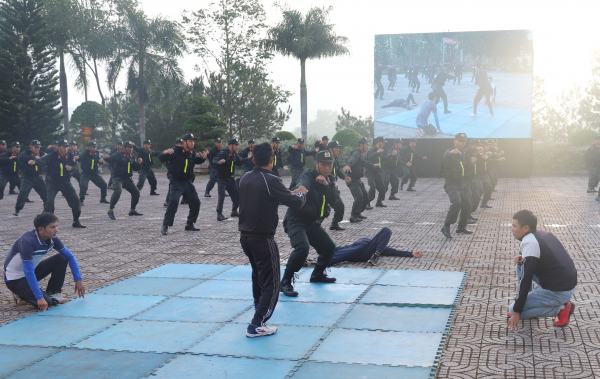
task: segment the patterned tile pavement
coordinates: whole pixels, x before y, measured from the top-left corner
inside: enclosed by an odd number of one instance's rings
[[[330,233],[337,244],[346,244],[361,236],[374,235],[383,225],[393,230],[391,244],[400,249],[422,249],[425,253],[421,259],[383,257],[380,268],[418,270],[466,271],[468,275],[440,363],[438,378],[600,378],[600,288],[597,271],[600,266],[600,214],[593,196],[585,193],[587,177],[534,177],[526,179],[501,179],[491,203],[495,208],[478,211],[479,223],[472,226],[475,234],[447,240],[439,231],[449,203],[442,187],[444,181],[431,178],[419,179],[414,193],[400,193],[400,201],[385,201],[390,207],[367,212],[368,220],[359,224],[343,223],[347,231]],[[145,216],[127,217],[129,195],[125,192],[115,210],[118,221],[110,221],[106,215],[107,206],[99,203],[99,191],[91,185],[82,217],[88,229],[76,231],[70,227],[70,212],[63,198],[57,197],[57,214],[64,222],[59,234],[80,261],[87,289],[93,290],[132,276],[165,263],[193,263],[248,264],[238,242],[237,223],[233,220],[216,222],[216,189],[210,199],[202,198],[200,232],[195,233],[183,231],[187,209],[183,205],[168,236],[160,236],[164,196],[149,196],[149,189],[145,187],[138,209]],[[550,319],[536,319],[523,322],[519,334],[504,330],[506,310],[517,289],[512,260],[518,252],[518,242],[513,239],[509,227],[512,213],[523,208],[529,208],[538,215],[540,228],[554,232],[573,257],[579,272],[579,284],[574,296],[577,307],[570,325],[563,329],[554,328]],[[1,224],[0,249],[6,253],[14,240],[24,231],[32,228],[32,219],[41,209],[39,197],[32,193],[33,204],[27,204],[19,218],[11,216],[16,196],[6,196],[0,203]],[[0,289],[0,323],[4,324],[34,312],[31,308],[14,306],[9,292],[3,285]],[[287,237],[280,228],[276,237],[283,260],[292,252]],[[351,204],[351,195],[343,184],[341,190],[347,210]],[[165,194],[167,182],[165,176],[159,175],[159,193]],[[202,194],[207,178],[200,175],[195,185]],[[343,267],[368,268],[367,264],[347,263]],[[72,298],[71,284],[65,287],[65,294]],[[231,209],[228,198],[224,209]],[[280,218],[286,211],[281,207]]]

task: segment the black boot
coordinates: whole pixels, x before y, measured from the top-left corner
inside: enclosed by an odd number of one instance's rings
[[[230,215],[232,217],[239,217],[240,215],[237,210],[238,209],[233,209]]]
[[[443,226],[441,230],[441,231],[445,237],[450,238],[452,238],[452,236],[451,234],[448,226]]]
[[[75,228],[86,228],[86,226],[80,223],[78,219],[77,221],[74,221],[72,225],[74,229]]]
[[[186,224],[185,229],[187,231],[200,231],[200,229],[196,228],[195,227],[193,224]]]
[[[358,218],[363,220],[366,219],[367,219],[367,217],[362,215],[363,214],[358,214],[357,216]]]
[[[380,257],[380,253],[379,252],[375,252],[368,261],[372,266],[376,266],[378,263]]]
[[[280,292],[289,297],[296,297],[298,296],[298,292],[294,290],[294,288],[290,279],[284,277],[281,283],[280,288]]]
[[[338,223],[332,223],[329,229],[329,230],[333,230],[342,231],[346,229],[340,227]]]
[[[113,211],[111,210],[109,210],[108,213],[108,217],[112,220],[116,220],[116,218]]]
[[[370,203],[364,208],[367,210],[372,210],[373,208],[370,204]]]
[[[106,204],[110,204],[109,200],[108,202],[105,198],[103,199],[102,200],[101,198],[100,203]]]
[[[355,223],[360,222],[363,220],[361,219],[357,216],[353,216],[348,220],[352,223]]]
[[[156,196],[161,195],[155,191],[151,191],[150,195],[152,196]]]
[[[389,195],[389,200],[401,200],[394,195],[391,195],[390,197]]]
[[[167,225],[163,225],[161,229],[161,234],[166,235],[168,234],[168,227]]]
[[[311,283],[334,283],[336,280],[336,278],[330,277],[326,274],[324,269],[323,268],[315,267],[311,275],[310,280]]]
[[[82,208],[84,205],[84,200],[80,200],[80,204]]]
[[[228,219],[228,218],[222,215],[223,214],[218,214],[217,221],[223,221]]]
[[[138,212],[134,209],[135,210],[130,210],[129,215],[130,216],[140,216],[144,215]]]
[[[407,189],[407,193],[409,191],[413,192],[411,191],[416,191],[414,188],[410,187],[408,187]]]
[[[205,191],[204,197],[210,198],[211,196],[209,191]]]
[[[470,230],[468,230],[465,226],[461,227],[457,227],[456,232],[457,233],[471,234],[474,233]]]
[[[386,207],[388,206],[384,205],[382,201],[377,201],[376,203],[376,207]]]

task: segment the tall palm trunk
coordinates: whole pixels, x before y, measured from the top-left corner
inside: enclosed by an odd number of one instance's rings
[[[62,49],[60,52],[60,61],[59,84],[61,101],[63,112],[63,120],[64,128],[66,132],[66,137],[70,142],[71,138],[71,133],[69,125],[68,99],[68,94],[67,79],[64,61],[64,52]]]
[[[301,104],[301,129],[302,137],[306,142],[307,136],[307,90],[305,78],[305,66],[306,60],[301,58],[301,82],[300,86]]]
[[[141,58],[140,56],[139,67],[138,96],[138,109],[139,117],[140,139],[140,146],[143,146],[143,141],[146,140],[145,131],[145,96],[144,73],[144,61],[143,56]]]

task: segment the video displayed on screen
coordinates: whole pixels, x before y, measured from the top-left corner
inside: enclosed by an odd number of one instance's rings
[[[458,133],[466,133],[468,138],[531,138],[532,73],[533,69],[533,33],[529,30],[376,35],[374,57],[374,105],[375,135],[390,138],[452,138]]]

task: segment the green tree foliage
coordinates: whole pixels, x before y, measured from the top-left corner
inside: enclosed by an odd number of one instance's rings
[[[353,149],[357,147],[358,140],[363,137],[356,130],[350,129],[342,129],[333,136],[332,140],[337,141],[344,147],[349,147]]]
[[[305,74],[306,61],[310,59],[319,59],[350,54],[346,46],[348,39],[342,36],[337,36],[334,31],[334,25],[330,23],[329,17],[332,7],[326,8],[313,7],[303,16],[301,12],[280,6],[283,18],[281,22],[268,30],[268,38],[263,42],[263,46],[271,51],[275,51],[285,56],[292,56],[300,61],[301,69],[300,91],[301,97],[301,130],[303,139],[307,139],[307,90]]]
[[[278,138],[282,141],[296,141],[297,139],[297,137],[292,133],[288,131],[280,131],[276,133],[275,132],[275,137],[280,137]]]
[[[374,137],[374,124],[373,117],[369,116],[364,119],[360,116],[357,117],[350,114],[350,111],[346,110],[342,107],[341,110],[341,115],[338,115],[336,123],[336,131],[340,131],[346,129],[351,129],[355,131],[362,136],[371,139]]]
[[[590,144],[594,142],[594,138],[599,134],[595,131],[590,129],[581,129],[574,132],[569,135],[568,140],[572,145],[577,146],[585,146]]]
[[[545,80],[534,74],[533,80],[532,103],[532,125],[531,129],[532,137],[537,140],[543,140],[547,138],[548,128],[548,105],[546,100],[547,94],[545,88]]]
[[[111,133],[109,117],[109,113],[105,107],[98,103],[93,101],[87,101],[78,106],[74,111],[71,118],[73,140],[77,140],[82,136],[81,131],[81,127],[91,127],[93,130],[93,137],[98,143],[103,145],[110,142]]]
[[[1,3],[0,8],[0,50],[3,54],[0,64],[1,75],[8,77],[9,85],[6,89],[11,93],[1,98],[11,97],[11,104],[8,116],[4,121],[6,126],[2,128],[2,137],[9,140],[18,141],[29,141],[33,138],[48,141],[56,137],[60,129],[59,93],[56,89],[58,85],[58,76],[55,68],[56,64],[50,44],[49,33],[43,16],[42,3],[37,0],[8,0]]]
[[[194,133],[196,138],[202,141],[213,140],[226,134],[226,130],[225,129],[226,123],[219,119],[218,114],[218,107],[213,103],[207,97],[193,96],[190,101],[188,106],[188,110],[184,124],[185,130]]]

